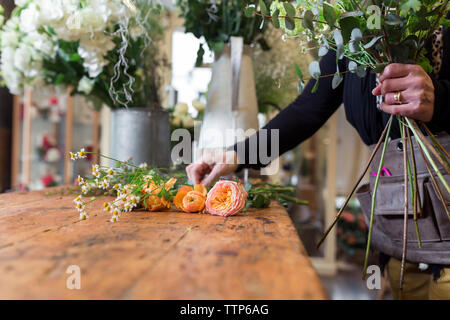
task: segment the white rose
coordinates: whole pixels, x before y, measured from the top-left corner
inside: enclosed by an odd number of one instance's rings
[[[104,11],[106,11],[101,7],[87,7],[80,11],[81,25],[82,29],[87,32],[91,31],[96,32],[105,30],[107,26],[108,16]]]
[[[23,80],[21,74],[10,66],[6,66],[2,63],[2,76],[4,79],[9,89],[12,94],[19,94],[21,91],[21,84]]]
[[[40,12],[39,21],[42,24],[47,24],[60,20],[64,17],[64,12],[61,1],[59,0],[40,0],[39,3]]]
[[[88,95],[90,94],[93,88],[94,84],[94,80],[87,78],[89,77],[83,76],[81,80],[79,81],[77,89],[80,92],[82,92]]]
[[[182,118],[183,126],[186,128],[190,128],[194,127],[195,121],[190,115],[186,115],[186,116]]]
[[[175,107],[175,111],[174,112],[179,115],[183,115],[187,113],[188,111],[188,105],[185,103],[177,103]]]
[[[11,31],[7,32],[2,32],[1,35],[1,43],[2,47],[15,47],[18,45],[19,37],[18,33],[14,31]]]
[[[29,67],[31,62],[32,53],[32,49],[28,46],[23,44],[19,46],[15,52],[14,59],[14,65],[17,69],[23,71],[21,72],[25,72]]]
[[[28,44],[33,47],[37,50],[44,54],[49,56],[53,56],[56,52],[54,43],[47,37],[37,32],[31,32],[24,38],[23,42]]]
[[[205,109],[205,105],[202,102],[201,103],[199,99],[194,99],[192,102],[192,104],[196,110],[201,111],[202,111]]]
[[[17,6],[22,7],[30,1],[31,0],[16,0],[14,1],[16,5]]]
[[[31,3],[21,12],[20,17],[20,24],[19,26],[21,31],[25,33],[31,32],[37,30],[37,29],[39,25],[39,18],[40,14],[38,10],[37,6],[35,3]]]

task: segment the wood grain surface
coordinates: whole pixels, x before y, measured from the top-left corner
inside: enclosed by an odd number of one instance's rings
[[[67,195],[67,189],[52,189],[46,192],[13,193],[0,195],[0,299],[322,299],[326,297],[318,276],[312,266],[287,212],[278,203],[265,210],[253,210],[228,218],[206,215],[165,212],[155,213],[140,211],[124,214],[117,223],[109,222],[110,215],[101,210],[103,200],[98,200],[89,208],[90,218],[81,222],[73,204],[74,195]],[[69,276],[66,271],[70,265],[78,265],[81,269],[81,290],[67,290],[66,281]]]

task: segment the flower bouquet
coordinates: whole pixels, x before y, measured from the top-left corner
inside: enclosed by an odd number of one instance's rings
[[[72,94],[79,94],[87,96],[95,101],[95,106],[100,107],[103,103],[112,108],[136,106],[134,107],[160,106],[160,100],[158,92],[161,79],[157,69],[164,63],[160,56],[157,43],[162,34],[162,28],[157,18],[162,8],[152,1],[108,0],[15,0],[17,6],[13,11],[11,17],[4,25],[1,31],[1,70],[3,79],[11,92],[17,94],[26,86],[61,85],[72,87]]]
[[[318,60],[309,65],[310,78],[306,79],[298,68],[297,73],[300,80],[298,87],[300,92],[305,88],[304,80],[316,80],[312,92],[317,90],[320,77],[333,77],[332,84],[334,89],[342,82],[344,73],[353,73],[361,77],[365,77],[368,69],[375,73],[381,73],[390,63],[416,64],[430,74],[433,70],[425,48],[438,26],[450,26],[450,21],[444,16],[450,7],[449,0],[436,1],[401,0],[397,1],[384,0],[368,1],[342,0],[331,1],[311,0],[300,0],[294,5],[289,2],[275,0],[268,6],[265,1],[260,0],[258,6],[250,5],[244,10],[248,17],[258,16],[271,21],[276,28],[281,28],[285,33],[284,38],[295,38],[306,35],[308,39],[318,51],[319,57],[325,56],[331,49],[336,52],[337,71],[333,74],[322,74]],[[412,137],[414,136],[437,193],[450,220],[450,216],[444,197],[444,193],[450,193],[450,188],[444,176],[444,172],[450,174],[449,154],[430,131],[424,123],[420,124],[429,137],[425,137],[416,121],[404,116],[397,116],[403,145],[404,183],[404,194],[405,201],[402,264],[401,279],[403,279],[407,242],[408,202],[412,204],[419,248],[421,243],[418,225],[419,195]],[[392,123],[395,118],[392,114],[375,148],[365,169],[337,215],[334,222],[326,232],[319,245],[339,219],[350,198],[366,173],[378,150],[382,145],[382,152],[372,194],[371,211],[363,279],[366,274],[372,232],[377,191]],[[349,61],[347,70],[339,70],[339,62],[345,57]],[[443,169],[439,169],[437,164],[441,165]],[[439,181],[444,189],[440,188]]]
[[[282,199],[284,204],[290,202],[300,204],[307,204],[307,202],[294,197],[294,188],[284,188],[278,185],[256,184],[247,183],[245,187],[237,181],[230,181],[222,180],[218,182],[209,190],[199,184],[192,186],[188,184],[187,178],[184,172],[162,168],[150,168],[144,164],[137,166],[130,161],[120,161],[99,153],[99,156],[115,161],[116,167],[106,167],[96,164],[92,166],[92,176],[87,178],[79,176],[77,180],[78,185],[81,189],[81,194],[74,199],[75,205],[80,215],[80,219],[84,220],[88,217],[87,206],[102,196],[115,196],[114,200],[104,203],[104,210],[111,214],[111,222],[116,222],[122,213],[140,209],[151,211],[163,211],[172,209],[172,206],[182,212],[189,213],[208,213],[221,216],[233,216],[249,207],[262,208],[268,207],[271,199]],[[72,160],[82,159],[93,153],[82,150],[70,154]]]
[[[243,13],[244,8],[248,5],[257,3],[257,0],[177,0],[177,5],[180,10],[180,16],[184,18],[184,22],[185,32],[192,33],[195,37],[199,38],[203,37],[210,50],[217,53],[222,51],[227,43],[229,42],[231,37],[243,37],[244,44],[248,45],[258,43],[265,49],[269,48],[263,37],[266,27],[266,22],[260,17],[255,16],[250,19],[246,18]],[[203,56],[205,52],[203,48],[203,44],[200,44],[197,54],[196,66],[200,66],[203,62]]]

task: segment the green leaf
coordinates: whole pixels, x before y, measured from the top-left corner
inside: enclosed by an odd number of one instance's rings
[[[418,0],[407,0],[406,2],[400,5],[401,13],[402,15],[406,15],[408,14],[410,10],[417,11],[419,11],[421,6],[421,2]]]
[[[64,79],[64,74],[58,74],[54,82],[55,87],[56,86],[61,84]]]
[[[340,85],[343,80],[343,78],[339,72],[339,69],[335,74],[332,80],[332,88],[335,89]]]
[[[260,10],[263,15],[267,15],[268,13],[267,8],[263,0],[259,0],[259,2]]]
[[[320,65],[318,61],[312,61],[309,65],[308,70],[312,78],[318,79],[321,74]]]
[[[295,15],[296,15],[296,11],[292,4],[288,2],[284,2],[283,5],[286,12],[286,14],[289,18],[294,19]]]
[[[350,39],[352,30],[355,28],[360,28],[360,23],[358,19],[359,18],[351,17],[347,17],[339,20],[341,21],[339,22],[344,40],[347,43]]]
[[[295,69],[298,76],[301,81],[303,79],[303,75],[301,70],[297,64],[295,64]]]
[[[295,29],[295,24],[294,20],[288,17],[286,17],[285,20],[285,25],[287,29],[292,31],[293,30]]]
[[[323,16],[330,26],[334,26],[336,22],[337,18],[337,15],[333,7],[326,2],[324,2],[323,7]]]
[[[305,87],[305,85],[303,81],[301,80],[300,80],[297,87],[298,91],[298,92],[300,95],[303,91]]]
[[[314,26],[313,22],[314,16],[313,12],[311,10],[307,10],[304,15],[303,19],[302,24],[304,27],[309,29],[312,31],[314,31]]]
[[[317,92],[319,85],[319,80],[317,79],[314,86],[311,91],[313,93]]]
[[[279,14],[280,12],[278,8],[273,12],[272,17],[274,27],[278,29],[279,27],[280,29]]]
[[[387,25],[391,25],[393,26],[398,25],[402,25],[404,24],[404,20],[399,16],[395,14],[390,13],[388,14],[387,14],[385,18],[385,22]]]
[[[374,44],[375,46],[376,42],[382,38],[384,37],[382,36],[377,36],[379,37],[374,37],[371,41],[364,45],[365,50],[366,49],[370,49]]]
[[[73,53],[72,55],[71,53],[69,60],[72,62],[76,62],[81,60],[81,56],[77,53]]]
[[[255,7],[246,7],[245,12],[246,17],[250,18],[254,16],[253,15],[255,11]]]

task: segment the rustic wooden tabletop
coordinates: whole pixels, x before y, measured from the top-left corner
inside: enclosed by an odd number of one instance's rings
[[[52,189],[47,191],[1,194],[0,199],[0,299],[322,299],[326,297],[318,276],[312,266],[287,212],[278,203],[265,210],[253,210],[228,218],[215,216],[172,212],[155,213],[140,211],[124,214],[118,223],[109,222],[110,215],[101,210],[102,200],[95,202],[90,210],[90,218],[81,222],[74,208],[73,195],[68,195],[64,189]],[[67,279],[77,273],[67,268],[72,265],[80,266],[80,289],[67,289]]]

